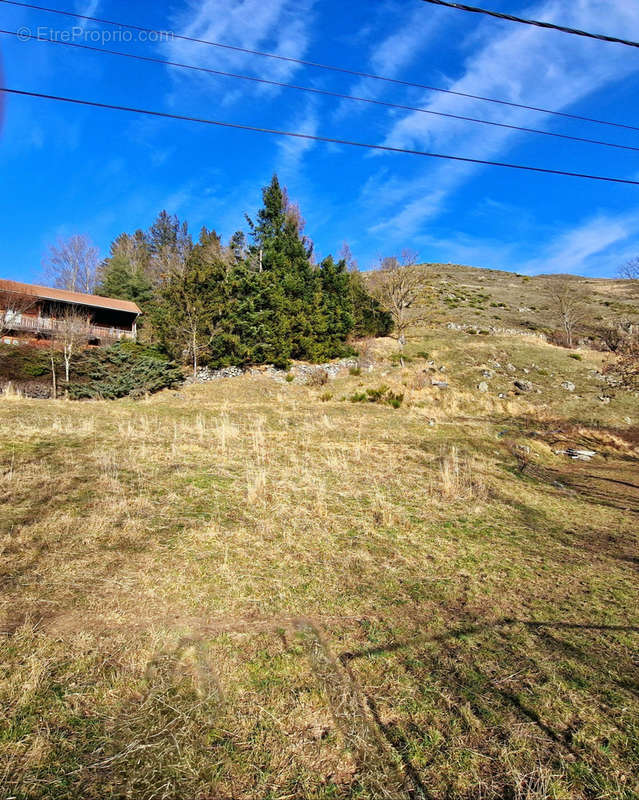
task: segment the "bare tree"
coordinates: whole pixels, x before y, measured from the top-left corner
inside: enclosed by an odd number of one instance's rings
[[[73,306],[66,306],[56,315],[55,330],[55,336],[62,349],[65,369],[65,383],[69,384],[71,360],[82,344],[86,344],[88,340],[91,320],[88,314]]]
[[[575,334],[586,318],[588,309],[587,304],[588,296],[585,290],[576,280],[562,279],[559,283],[553,282],[550,287],[551,299],[563,335],[565,346],[573,348]]]
[[[351,249],[348,243],[344,241],[341,249],[339,255],[339,259],[345,261],[347,268],[349,272],[359,272],[359,266],[357,261],[354,257],[352,253]]]
[[[99,258],[98,251],[87,236],[75,234],[67,239],[59,239],[55,245],[50,245],[48,253],[43,263],[48,279],[52,281],[56,287],[68,290],[90,294],[95,292],[99,277]]]
[[[425,319],[425,309],[423,303],[425,298],[426,282],[422,271],[415,267],[417,255],[410,251],[403,251],[401,258],[393,256],[382,259],[373,290],[379,301],[391,315],[399,345],[401,366],[404,366],[403,355],[407,329]]]
[[[622,266],[619,271],[619,277],[628,280],[639,281],[639,257],[635,257]]]
[[[34,296],[26,295],[11,291],[0,291],[0,338],[6,333],[13,331],[22,321],[22,314],[26,312],[35,305],[36,300]]]

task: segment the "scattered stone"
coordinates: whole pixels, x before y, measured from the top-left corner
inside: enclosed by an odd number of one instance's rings
[[[529,374],[530,372],[531,371],[527,368],[525,367],[524,366],[523,371],[525,374]]]
[[[243,368],[232,366],[221,368],[216,370],[208,367],[199,367],[196,379],[191,377],[186,380],[185,384],[210,382],[222,379],[240,377],[244,375],[266,375],[283,384],[286,380],[287,371],[278,369],[272,365],[263,365],[263,366]],[[290,374],[294,375],[295,382],[305,384],[316,380],[318,373],[324,371],[329,379],[334,378],[344,370],[358,366],[358,360],[351,357],[318,365],[299,363],[293,365],[290,370]]]
[[[508,363],[505,368],[507,372],[511,373],[511,374],[516,372],[517,371],[515,366],[513,364],[509,363]]]
[[[449,388],[449,383],[445,381],[433,380],[432,379],[431,384],[431,385],[441,389],[445,389]]]
[[[570,381],[565,381],[561,383],[561,388],[569,392],[574,392],[575,388],[575,384]]]
[[[514,380],[514,385],[519,391],[523,392],[527,392],[532,391],[533,385],[530,381],[526,380]]]
[[[494,376],[494,371],[490,369],[484,369],[481,374],[483,375],[481,376],[487,379],[492,379]]]
[[[611,399],[609,396],[600,395],[602,396],[598,396],[598,400],[604,404],[606,405],[610,403]]]
[[[483,381],[478,384],[478,387],[477,387],[480,392],[484,393],[488,392],[489,388],[487,381]]]

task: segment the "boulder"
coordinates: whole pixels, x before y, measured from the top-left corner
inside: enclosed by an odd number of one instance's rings
[[[530,381],[526,380],[514,380],[514,386],[521,392],[527,392],[532,391],[533,385]]]
[[[565,381],[561,383],[561,388],[569,392],[574,392],[575,388],[575,384],[570,381]]]
[[[478,384],[478,387],[477,387],[480,392],[484,393],[488,392],[489,388],[487,381],[483,381]]]

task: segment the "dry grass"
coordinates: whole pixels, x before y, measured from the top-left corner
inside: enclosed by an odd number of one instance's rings
[[[451,390],[409,389],[403,408],[338,401],[361,386],[412,384],[421,365],[416,362],[403,372],[383,363],[371,376],[345,376],[330,384],[335,400],[320,403],[322,389],[247,377],[167,393],[139,403],[0,401],[0,543],[1,553],[0,798],[347,798],[631,798],[637,796],[637,711],[639,620],[636,607],[636,517],[611,483],[606,502],[583,485],[566,492],[555,474],[569,468],[546,442],[562,413],[563,394],[499,399],[477,394],[461,337],[427,345],[448,365]],[[608,467],[631,484],[636,455],[621,422],[629,408],[611,403],[608,429],[590,424],[598,405],[569,398],[574,435],[597,433]],[[520,472],[511,443],[528,443],[537,472]],[[540,358],[527,343],[512,345],[511,360]],[[492,354],[473,354],[479,365]]]

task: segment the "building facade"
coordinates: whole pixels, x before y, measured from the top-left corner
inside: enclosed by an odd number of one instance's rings
[[[0,341],[11,344],[26,342],[37,344],[59,339],[72,327],[88,345],[99,345],[108,344],[121,340],[135,340],[137,336],[137,320],[141,312],[134,302],[0,279]]]

